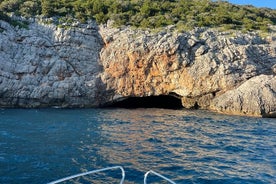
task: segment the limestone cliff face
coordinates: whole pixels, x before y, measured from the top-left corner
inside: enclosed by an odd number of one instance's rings
[[[100,89],[98,85],[100,80],[98,75],[101,70],[99,63],[99,54],[103,43],[98,31],[97,24],[73,26],[70,30],[59,28],[56,26],[37,23],[31,23],[28,29],[21,29],[15,28],[0,20],[0,26],[2,30],[0,34],[0,106],[5,107],[46,107],[50,106],[69,107],[76,107],[95,106],[99,105],[98,97]]]
[[[0,27],[3,31],[0,35],[0,105],[8,107],[33,107],[50,106],[73,107],[93,107],[114,102],[129,97],[139,97],[163,95],[177,95],[182,101],[183,106],[187,108],[198,107],[226,113],[262,116],[275,116],[276,106],[276,42],[272,36],[270,40],[264,40],[253,34],[240,34],[234,35],[227,33],[223,33],[208,29],[196,29],[190,32],[182,33],[175,31],[174,27],[168,27],[159,32],[152,32],[145,30],[136,30],[126,27],[118,29],[107,26],[98,26],[92,22],[87,25],[77,24],[69,29],[64,29],[51,25],[47,25],[35,22],[31,24],[29,29],[17,29],[0,20]]]
[[[250,35],[238,35],[234,36],[226,33],[220,33],[212,30],[204,29],[196,29],[188,33],[180,33],[173,31],[173,26],[156,33],[151,33],[147,31],[137,30],[132,30],[128,28],[118,29],[106,28],[102,27],[100,31],[106,46],[101,50],[101,59],[104,70],[102,77],[103,82],[107,85],[107,89],[115,92],[110,95],[110,101],[130,96],[145,96],[171,94],[175,94],[182,98],[182,103],[184,107],[189,108],[196,107],[234,114],[257,115],[266,115],[276,110],[276,88],[275,84],[276,44],[272,41],[264,40],[254,34]],[[248,103],[245,104],[240,98],[247,99]],[[231,98],[236,98],[232,104]],[[238,95],[236,90],[242,91]],[[267,85],[263,85],[264,79]]]

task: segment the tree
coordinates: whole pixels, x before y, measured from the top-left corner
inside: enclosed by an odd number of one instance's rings
[[[83,0],[78,0],[74,2],[73,2],[72,6],[73,8],[74,16],[79,20],[82,22],[85,22],[87,19],[86,8],[84,2],[83,4]]]
[[[50,17],[55,15],[55,5],[54,7],[55,3],[54,3],[55,1],[53,0],[41,0],[41,5],[42,15],[47,16],[45,17]]]
[[[95,15],[96,22],[97,21],[99,23],[103,23],[107,22],[107,18],[105,14],[102,12],[101,12]]]
[[[41,10],[40,7],[41,7],[38,1],[26,1],[20,6],[20,10],[19,11],[21,14],[22,15],[26,17],[30,17],[40,14]]]
[[[7,12],[12,12],[17,13],[21,4],[22,4],[22,1],[20,0],[5,0],[1,3],[0,7],[0,11]]]
[[[254,29],[255,28],[254,25],[255,24],[253,20],[252,22],[252,20],[248,18],[244,18],[243,21],[245,30],[249,31],[250,30]]]
[[[140,10],[140,11],[144,17],[149,17],[153,15],[154,13],[151,2],[150,0],[145,0]]]
[[[93,3],[93,12],[94,14],[98,14],[101,13],[106,14],[108,13],[107,8],[102,0],[94,0]]]

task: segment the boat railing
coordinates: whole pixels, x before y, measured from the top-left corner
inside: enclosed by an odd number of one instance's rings
[[[47,184],[57,184],[66,181],[76,178],[81,177],[87,175],[93,174],[106,171],[108,170],[119,169],[121,170],[122,177],[120,183],[120,184],[124,184],[123,183],[125,179],[125,172],[122,166],[111,166],[113,167],[109,167],[101,169],[94,170],[78,174],[73,175],[63,178],[53,181]],[[172,184],[176,184],[175,182],[164,176],[152,170],[146,172],[144,176],[144,184],[147,184],[147,179],[149,174],[153,174],[163,179]]]
[[[177,184],[175,182],[164,176],[154,171],[150,170],[151,171],[146,172],[144,176],[144,184],[147,184],[147,178],[150,173],[151,173],[167,181],[172,184]]]
[[[118,166],[112,166],[114,167],[109,167],[101,169],[94,170],[78,174],[74,175],[59,179],[60,180],[53,181],[47,184],[55,184],[70,180],[75,178],[83,176],[97,173],[102,172],[109,170],[116,169],[120,169],[122,174],[122,178],[121,179],[120,184],[123,184],[125,177],[125,172],[123,168],[124,167]]]

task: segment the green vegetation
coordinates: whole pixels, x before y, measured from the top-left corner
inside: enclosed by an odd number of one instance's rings
[[[18,26],[20,28],[26,28],[27,30],[28,26],[28,23],[24,21],[17,21],[12,19],[6,14],[1,11],[0,12],[0,20],[4,20],[4,21],[8,22],[15,27]],[[4,29],[0,28],[0,32],[3,32],[3,30]]]
[[[258,8],[251,6],[240,6],[231,4],[226,1],[196,0],[28,0],[3,0],[0,4],[0,18],[6,20],[5,14],[12,13],[26,17],[31,17],[37,15],[42,15],[46,17],[56,16],[61,18],[76,19],[82,22],[84,22],[90,19],[94,19],[99,23],[105,23],[109,19],[114,21],[115,26],[126,25],[145,28],[157,28],[173,24],[176,25],[179,30],[188,30],[197,27],[219,27],[225,30],[230,30],[228,29],[247,31],[260,30],[264,32],[269,32],[269,25],[276,25],[276,10],[265,8]]]

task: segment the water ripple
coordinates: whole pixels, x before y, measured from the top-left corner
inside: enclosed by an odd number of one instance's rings
[[[65,110],[61,109],[23,110],[12,109],[1,111],[0,118],[0,167],[0,183],[45,183],[69,175],[113,165],[122,165],[126,170],[126,183],[141,183],[144,173],[151,169],[161,173],[179,183],[274,183],[276,174],[276,125],[274,119],[266,119],[219,115],[202,111],[169,110],[161,109],[101,109]],[[106,175],[97,176],[96,182],[102,177],[111,178],[116,174]],[[108,178],[104,183],[111,183]]]

